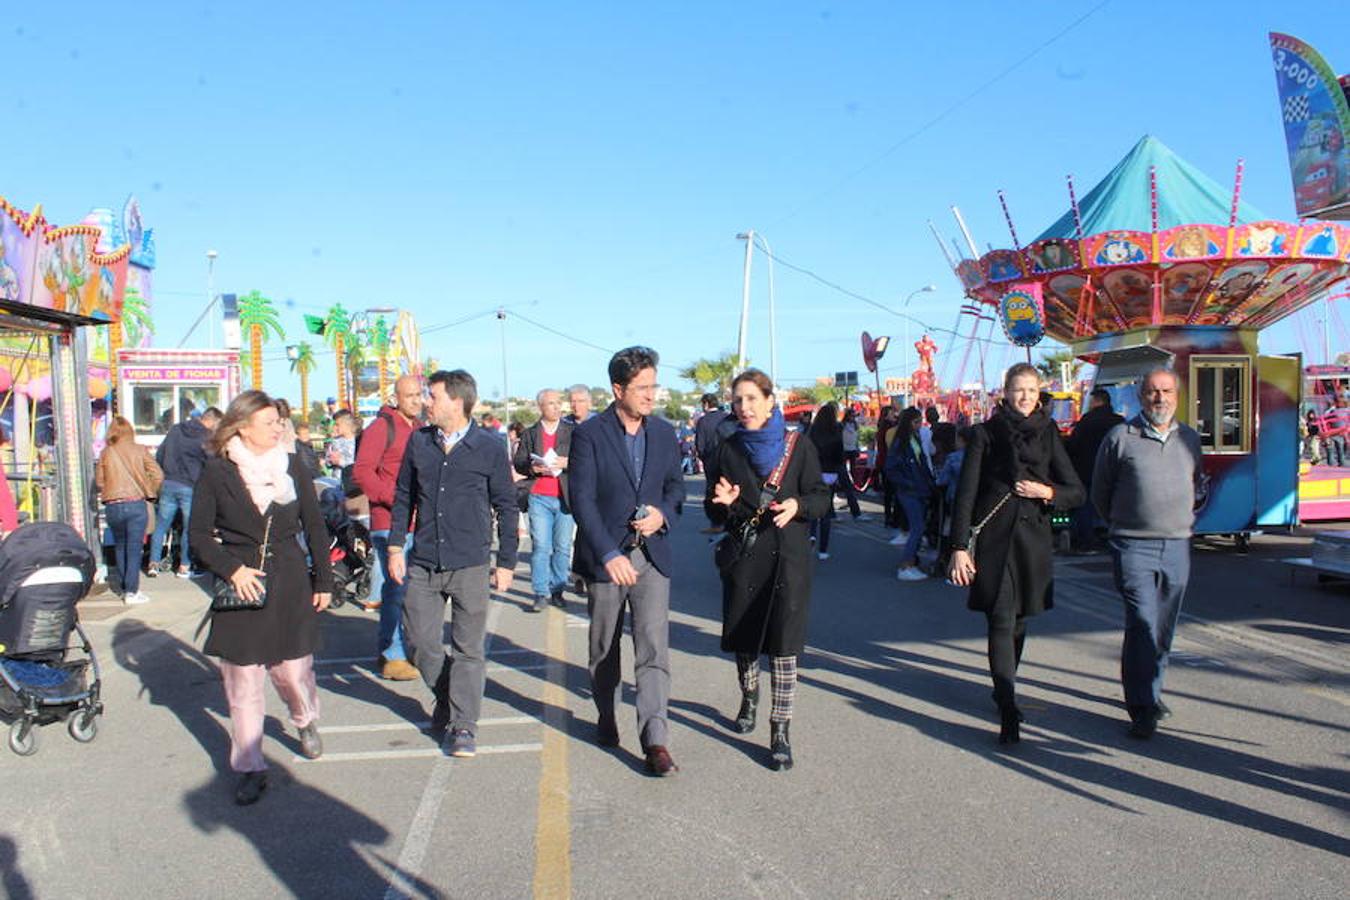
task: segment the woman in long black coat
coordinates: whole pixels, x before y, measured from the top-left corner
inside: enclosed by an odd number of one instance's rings
[[[784,770],[793,767],[789,730],[796,685],[796,657],[803,649],[809,610],[813,562],[807,523],[828,513],[832,497],[821,477],[821,469],[815,446],[798,432],[788,435],[780,408],[775,407],[772,381],[760,370],[746,369],[733,382],[733,413],[738,427],[718,446],[718,481],[708,484],[704,510],[715,525],[725,525],[728,535],[717,548],[723,586],[723,651],[735,653],[742,700],[736,722],[742,734],[754,730],[759,696],[759,656],[769,654],[772,663],[771,760],[775,769]],[[741,554],[738,534],[767,499],[749,551]],[[779,485],[772,497],[763,496],[768,484]],[[782,466],[790,440],[793,451]]]
[[[1017,743],[1022,715],[1015,701],[1015,675],[1025,640],[1025,619],[1053,607],[1051,510],[1069,511],[1084,502],[1084,492],[1053,421],[1039,403],[1040,374],[1029,364],[1018,364],[1007,371],[1002,402],[991,420],[974,427],[963,462],[950,531],[953,550],[948,577],[958,586],[970,586],[968,607],[986,614],[988,625],[988,659],[1001,721],[1000,743]],[[973,555],[969,552],[972,527],[982,523]]]
[[[213,453],[196,484],[188,534],[197,557],[211,575],[228,580],[243,597],[253,603],[263,594],[262,607],[213,612],[204,652],[218,658],[231,717],[230,767],[241,775],[234,799],[242,805],[255,802],[266,788],[266,765],[261,749],[265,711],[264,686],[269,676],[287,705],[305,756],[316,758],[323,752],[317,729],[319,707],[312,657],[318,641],[318,613],[330,603],[333,581],[328,552],[328,536],[308,469],[281,445],[282,427],[274,401],[261,391],[245,391],[233,400],[214,433],[209,448]],[[303,534],[313,571],[296,536]]]

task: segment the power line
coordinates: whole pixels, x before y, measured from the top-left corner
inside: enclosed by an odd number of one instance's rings
[[[1109,4],[1111,0],[1102,1],[967,94],[948,106],[932,118],[873,158],[806,201],[773,224],[781,224],[790,220],[807,208],[880,163],[943,121],[1058,41],[1100,10]]]

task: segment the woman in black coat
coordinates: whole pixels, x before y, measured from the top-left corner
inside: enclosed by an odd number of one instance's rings
[[[262,607],[213,612],[204,652],[218,658],[231,717],[230,768],[242,774],[234,797],[241,806],[257,801],[267,786],[261,747],[265,714],[264,684],[269,675],[299,731],[303,755],[316,759],[322,752],[317,725],[319,710],[312,656],[318,641],[318,615],[330,602],[333,582],[328,553],[329,540],[310,476],[304,465],[281,445],[282,424],[274,402],[261,391],[245,391],[233,400],[207,446],[211,454],[195,487],[189,534],[196,556],[212,576],[228,580],[242,597],[251,602],[263,599]],[[297,539],[303,533],[313,569]]]
[[[813,564],[807,522],[824,516],[831,506],[831,494],[822,480],[820,463],[813,443],[798,432],[787,433],[781,410],[775,406],[772,381],[760,370],[746,369],[733,382],[733,411],[738,427],[717,449],[719,480],[708,485],[704,509],[714,525],[724,525],[728,535],[718,546],[717,556],[723,584],[723,650],[735,654],[743,701],[736,719],[738,730],[746,734],[754,729],[759,695],[759,655],[768,654],[772,660],[771,759],[774,769],[785,770],[793,767],[789,730],[796,684],[796,658],[803,648],[809,609]],[[740,534],[744,525],[754,520],[761,505],[765,504],[749,549],[741,553]],[[778,485],[776,492],[766,497],[766,485]]]
[[[1053,602],[1051,510],[1071,510],[1083,502],[1085,493],[1065,450],[1056,425],[1039,402],[1040,374],[1029,364],[1017,364],[1007,371],[1002,402],[991,419],[973,429],[961,471],[950,533],[953,550],[948,576],[959,586],[970,586],[968,608],[985,613],[988,623],[988,659],[1001,720],[1000,743],[1017,743],[1022,715],[1015,702],[1015,673],[1023,650],[1026,618],[1051,608]],[[973,558],[969,551],[972,527],[982,523]]]

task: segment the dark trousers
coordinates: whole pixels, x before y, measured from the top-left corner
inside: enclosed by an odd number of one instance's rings
[[[904,529],[907,523],[897,498],[895,489],[890,479],[886,477],[884,473],[878,473],[877,477],[882,487],[884,516],[885,526],[891,528]]]
[[[120,585],[113,585],[121,594],[138,592],[145,536],[148,524],[148,513],[145,501],[137,500],[111,503],[106,506],[105,518],[114,540],[114,552]]]
[[[1004,582],[994,609],[986,613],[988,628],[987,656],[994,689],[994,699],[1001,709],[1015,705],[1015,679],[1025,642],[1026,622],[1020,611],[1015,587],[1010,571],[1005,571]]]
[[[816,552],[821,553],[827,553],[830,541],[832,522],[836,515],[832,507],[825,515],[818,519],[810,520],[810,535],[816,539]]]
[[[1096,545],[1096,537],[1095,530],[1097,522],[1097,515],[1090,500],[1074,510],[1072,514],[1072,543],[1076,550],[1085,551],[1093,549]]]
[[[1326,464],[1331,466],[1342,467],[1346,466],[1346,435],[1338,434],[1322,440],[1325,447]]]
[[[1190,539],[1153,539],[1112,537],[1109,542],[1113,558],[1115,581],[1124,603],[1124,631],[1121,662],[1121,672],[1125,701],[1133,716],[1155,706],[1161,697],[1168,656],[1189,576],[1190,562]]]
[[[861,513],[856,489],[851,477],[849,465],[844,465],[837,471],[837,479],[834,489],[836,493],[842,493],[847,503],[852,517],[856,519]]]
[[[667,744],[667,710],[670,692],[669,639],[669,579],[660,573],[640,549],[628,556],[640,575],[635,585],[623,586],[608,582],[591,582],[589,596],[589,667],[593,697],[602,729],[613,729],[622,683],[621,646],[625,614],[631,607],[638,730],[642,748]]]
[[[449,703],[451,729],[475,730],[480,713],[485,681],[484,645],[489,598],[489,565],[483,565],[439,572],[415,565],[408,567],[403,614],[403,633],[406,649],[412,649],[414,662],[438,703]],[[447,598],[451,609],[451,652],[447,656],[443,640],[444,622]]]

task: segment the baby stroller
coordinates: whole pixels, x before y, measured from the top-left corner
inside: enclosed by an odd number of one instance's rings
[[[320,503],[325,522],[330,535],[330,560],[334,577],[334,590],[330,606],[336,608],[347,602],[362,605],[366,603],[370,590],[373,550],[369,529],[348,514],[345,508],[345,496],[340,487],[325,487],[320,494]]]
[[[11,721],[8,744],[14,753],[25,757],[37,752],[36,726],[65,721],[71,737],[83,744],[94,740],[101,711],[99,666],[86,634],[78,624],[75,607],[92,586],[96,558],[76,531],[63,523],[43,522],[24,525],[0,544],[0,709]],[[83,658],[67,660],[71,633],[77,634]]]

